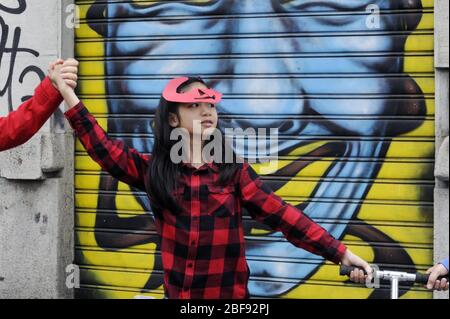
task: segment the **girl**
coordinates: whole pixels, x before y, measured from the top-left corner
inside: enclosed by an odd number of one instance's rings
[[[179,78],[171,80],[164,90],[155,117],[154,127],[155,141],[151,157],[126,146],[123,142],[110,139],[69,86],[65,85],[61,78],[55,73],[55,80],[67,104],[72,107],[65,115],[89,154],[102,168],[118,179],[147,193],[154,213],[157,231],[161,238],[161,250],[164,273],[164,287],[166,298],[248,298],[249,269],[245,257],[244,235],[241,214],[244,205],[253,217],[277,231],[281,231],[291,243],[334,262],[363,267],[370,276],[371,267],[296,208],[280,199],[260,178],[248,163],[231,163],[223,164],[218,161],[193,160],[194,140],[196,131],[194,123],[201,123],[200,133],[217,128],[218,118],[215,106],[221,100],[221,94],[211,89],[199,78]],[[177,142],[170,139],[171,131],[177,128],[189,133],[190,149],[188,158],[177,165],[171,159],[171,150]],[[354,270],[351,276],[352,280],[363,283],[366,278],[362,271]],[[223,141],[222,148],[226,149]]]

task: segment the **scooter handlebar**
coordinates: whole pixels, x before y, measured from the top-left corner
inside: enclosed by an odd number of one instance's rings
[[[416,273],[416,278],[415,282],[421,284],[425,285],[428,282],[430,274],[428,274],[418,273],[420,272]],[[442,276],[438,277],[438,280],[446,279],[447,281],[449,280],[448,275],[446,276]]]
[[[340,271],[339,271],[341,276],[350,276],[351,271],[355,269],[357,269],[361,270],[366,274],[365,270],[359,267],[351,266],[340,265]],[[421,284],[427,284],[427,283],[429,279],[429,274],[425,274],[417,272],[415,282]],[[446,279],[447,281],[449,280],[448,275],[446,276],[441,276],[437,279],[439,280]]]
[[[350,276],[351,271],[355,270],[353,269],[357,269],[362,270],[366,275],[366,271],[362,268],[353,266],[340,265],[340,275],[343,276]]]

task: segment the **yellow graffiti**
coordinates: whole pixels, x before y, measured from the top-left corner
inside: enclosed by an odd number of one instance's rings
[[[432,227],[433,207],[422,203],[431,200],[423,197],[424,192],[422,184],[411,182],[418,180],[433,168],[433,163],[420,160],[434,154],[434,67],[432,52],[433,48],[433,0],[421,0],[425,11],[417,30],[408,38],[405,47],[404,71],[413,77],[425,95],[427,113],[422,125],[414,130],[393,139],[386,156],[387,161],[383,164],[362,205],[357,217],[383,232],[402,245],[411,257],[418,269],[425,270],[432,262]],[[83,288],[90,290],[96,298],[134,298],[137,294],[159,298],[163,297],[162,285],[153,291],[141,292],[154,269],[156,247],[153,243],[131,247],[117,251],[108,251],[99,247],[94,235],[101,171],[100,167],[88,157],[82,145],[77,140],[75,161],[76,251],[80,253],[85,282]],[[76,31],[76,55],[80,62],[80,84],[78,92],[87,107],[96,117],[106,131],[108,110],[105,83],[104,45],[103,38],[93,31],[85,22]],[[338,267],[327,262],[314,274],[281,298],[368,298],[373,290],[344,282],[346,278],[338,276]],[[336,159],[331,157],[312,162],[275,193],[293,205],[297,205],[310,198],[320,179]],[[119,183],[115,199],[118,215],[123,218],[146,214],[128,185]],[[375,255],[370,245],[353,236],[346,235],[342,240],[353,252],[372,262]],[[322,140],[291,151],[289,158],[297,158],[329,142]],[[431,298],[431,294],[418,287],[414,287],[401,298]],[[291,160],[279,159],[273,173],[291,164]],[[85,21],[87,11],[91,4],[84,4],[80,6],[81,21]],[[134,5],[147,6],[159,1],[135,1]],[[265,231],[253,228],[251,235],[265,235]],[[255,171],[260,172],[262,164],[254,164]],[[196,2],[206,2],[210,0],[199,0]]]
[[[422,245],[422,249],[404,247],[418,269],[424,271],[433,263],[432,253],[433,235],[431,223],[433,213],[432,209],[426,210],[419,206],[406,206],[372,205],[371,200],[383,199],[388,200],[399,200],[412,201],[421,199],[421,188],[417,185],[399,184],[394,179],[394,183],[388,185],[375,181],[366,197],[357,218],[367,222],[401,244],[410,244],[412,240],[415,247]],[[434,81],[434,63],[433,56],[424,56],[418,57],[408,53],[414,51],[422,51],[432,52],[434,40],[431,32],[422,31],[433,29],[434,21],[433,11],[424,14],[416,30],[408,39],[405,45],[405,56],[404,65],[405,73],[410,73],[425,95],[434,95],[435,90]],[[347,285],[343,286],[335,285],[331,290],[327,284],[328,281],[343,281],[337,277],[338,270],[326,263],[304,284],[300,285],[284,296],[284,298],[368,298],[372,292],[370,289]],[[428,157],[434,153],[434,144],[428,139],[434,137],[434,100],[431,96],[426,99],[426,119],[423,124],[414,130],[394,139],[385,158],[419,158]],[[400,178],[404,180],[417,180],[430,168],[418,162],[416,167],[397,175],[402,163],[384,164],[378,174],[378,180],[384,181],[388,178]],[[372,262],[374,257],[370,247],[366,245],[361,246],[361,240],[352,236],[346,235],[343,239],[344,244],[367,261]],[[400,298],[405,299],[432,298],[432,294],[420,288],[413,288]],[[387,221],[402,221],[400,223],[389,226],[376,225],[373,219]],[[409,147],[405,147],[404,137],[416,137]],[[423,0],[423,8],[432,8],[434,3],[430,0]],[[416,227],[404,227],[406,221]],[[422,77],[416,73],[429,73]],[[417,137],[421,137],[424,141],[416,141]],[[351,245],[356,242],[359,246]]]

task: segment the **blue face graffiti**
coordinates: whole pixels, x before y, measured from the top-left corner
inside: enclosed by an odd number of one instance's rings
[[[225,95],[218,108],[221,128],[277,128],[279,133],[279,156],[293,156],[296,150],[319,141],[325,142],[294,160],[274,174],[293,178],[309,165],[325,157],[335,158],[320,178],[310,197],[297,207],[316,221],[340,221],[321,224],[335,237],[340,239],[348,232],[368,242],[392,242],[391,248],[380,251],[375,248],[375,262],[413,264],[408,254],[389,237],[369,225],[353,227],[348,222],[355,218],[381,166],[392,138],[421,126],[426,111],[423,93],[414,80],[404,72],[404,54],[405,42],[422,17],[420,1],[402,0],[353,1],[263,0],[216,0],[185,3],[176,1],[156,3],[101,1],[91,6],[88,15],[90,26],[105,38],[105,66],[107,95],[121,97],[107,100],[109,114],[154,114],[161,93],[168,79],[181,75],[194,76],[200,73],[208,84]],[[287,278],[293,279],[275,283],[251,280],[249,286],[252,295],[270,297],[283,295],[314,274],[322,264],[322,260],[290,244],[277,232],[268,232],[263,240],[248,240],[247,255],[258,257],[249,259],[250,271],[254,277]],[[151,126],[138,119],[130,121],[117,116],[108,122],[109,131],[142,152],[151,152],[153,143]],[[104,247],[124,247],[159,240],[144,235],[108,237],[96,232],[97,243]],[[109,216],[109,220],[125,229],[131,224],[134,229],[155,230],[151,220]],[[114,198],[99,198],[98,209],[115,210]],[[103,177],[99,188],[117,191],[117,182]],[[282,259],[306,261],[300,268],[296,262],[269,263],[265,260],[275,255]],[[157,287],[162,284],[160,277],[152,276],[145,288]],[[151,213],[151,206],[147,198],[135,196],[143,208]],[[386,11],[373,26],[374,5],[379,11]],[[287,184],[287,180],[270,183],[275,192]],[[245,234],[252,235],[252,229],[262,227],[248,221]],[[413,120],[404,121],[395,118],[412,114]],[[390,14],[393,10],[412,9],[401,14]],[[106,18],[104,23],[95,22],[98,17]],[[97,218],[96,228],[101,228],[102,221]],[[340,182],[353,179],[360,182]]]

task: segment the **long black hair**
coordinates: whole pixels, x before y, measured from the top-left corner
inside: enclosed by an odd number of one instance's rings
[[[178,183],[181,173],[181,165],[173,163],[170,157],[171,148],[179,141],[169,139],[173,128],[169,124],[169,113],[175,113],[179,118],[179,103],[168,101],[161,96],[153,124],[154,138],[154,144],[153,148],[147,176],[147,189],[151,202],[152,210],[158,210],[167,209],[175,215],[180,211],[180,207],[172,195],[172,192],[178,187]],[[225,161],[216,162],[219,168],[219,175],[218,184],[225,185],[229,183],[234,177],[240,166],[236,161],[236,156],[231,146],[227,145],[225,138],[222,138],[222,156],[228,153],[233,155],[233,159],[232,163],[225,163]],[[180,93],[182,89],[193,83],[199,82],[207,86],[205,82],[199,77],[189,77],[189,79],[178,88],[176,92]],[[222,133],[218,124],[217,129]]]

